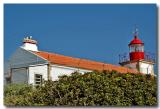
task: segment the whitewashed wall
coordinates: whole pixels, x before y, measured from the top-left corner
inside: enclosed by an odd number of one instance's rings
[[[40,65],[33,65],[29,66],[29,78],[28,82],[29,84],[33,84],[34,86],[35,80],[35,74],[41,74],[43,79],[45,80],[49,79],[47,77],[48,72],[47,74],[48,67],[47,69],[47,65],[42,65],[44,64]]]
[[[37,45],[35,44],[27,43],[25,43],[22,45],[22,49],[23,48],[27,50],[38,51]]]
[[[153,66],[152,64],[144,63],[145,62],[140,62],[139,64],[140,68],[140,72],[144,73],[145,74],[153,74],[154,71]]]
[[[91,70],[80,69],[76,68],[63,66],[57,65],[52,65],[51,70],[51,77],[53,81],[58,80],[58,76],[67,75],[69,75],[74,72],[77,71],[83,74],[83,73],[87,72],[91,72]]]

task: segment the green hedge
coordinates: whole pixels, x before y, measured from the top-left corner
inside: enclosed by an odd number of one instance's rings
[[[43,85],[41,86],[34,87],[26,85],[10,85],[5,87],[4,94],[4,101],[5,105],[10,106],[66,106],[156,106],[157,104],[157,80],[155,76],[153,80],[149,75],[143,75],[129,74],[131,73],[124,74],[118,73],[114,71],[110,72],[104,71],[102,72],[94,72],[82,74],[76,72],[69,76],[64,75],[60,77],[58,81],[45,81]]]

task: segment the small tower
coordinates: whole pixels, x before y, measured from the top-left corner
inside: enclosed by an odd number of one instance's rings
[[[155,62],[154,61],[154,56],[150,53],[144,52],[144,44],[138,37],[138,33],[137,28],[134,33],[134,39],[128,44],[129,48],[129,57],[127,54],[119,55],[119,64],[126,67],[133,69],[136,69],[141,73],[154,75],[154,66],[153,66]]]
[[[23,45],[21,47],[24,49],[34,51],[38,51],[37,42],[37,41],[32,39],[32,36],[30,36],[23,39]]]
[[[134,35],[134,39],[128,44],[130,52],[129,54],[130,58],[130,62],[131,61],[141,60],[144,59],[144,43],[139,39],[138,38],[138,32],[136,28]]]

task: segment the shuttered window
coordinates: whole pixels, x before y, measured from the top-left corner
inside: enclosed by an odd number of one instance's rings
[[[35,85],[41,85],[42,83],[42,75],[38,74],[35,74]]]

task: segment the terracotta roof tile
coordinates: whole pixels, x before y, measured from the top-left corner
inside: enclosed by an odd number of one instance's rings
[[[70,56],[65,56],[53,53],[51,53],[40,51],[36,52],[34,51],[33,53],[47,60],[53,64],[57,64],[62,65],[73,67],[85,69],[92,70],[96,70],[101,71],[106,70],[110,71],[114,70],[121,73],[128,73],[126,72],[134,73],[138,73],[138,71],[133,69],[125,68],[127,67],[118,66],[110,64],[108,64],[100,62],[93,61],[84,59],[69,57]]]

